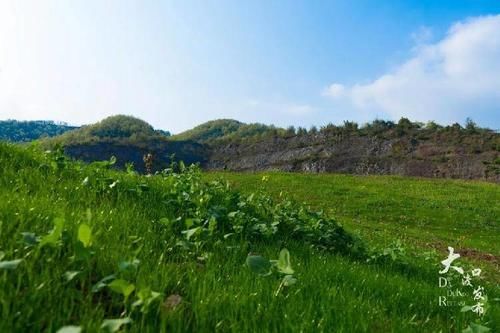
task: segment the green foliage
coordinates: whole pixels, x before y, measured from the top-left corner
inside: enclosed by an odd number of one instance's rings
[[[114,138],[118,138],[129,137],[135,134],[140,133],[147,135],[154,135],[155,133],[153,127],[146,122],[132,116],[116,115],[107,118],[91,126],[88,126],[86,129],[91,136],[95,136],[101,138],[107,137]]]
[[[65,133],[59,136],[42,140],[43,147],[53,147],[57,145],[63,146],[80,145],[99,142],[126,144],[139,144],[147,141],[160,140],[166,140],[171,133],[160,130],[156,130],[148,123],[135,117],[122,115],[115,115],[104,119],[101,121],[91,125],[81,126],[83,127]]]
[[[135,285],[125,280],[121,279],[116,279],[107,285],[111,290],[115,292],[123,295],[126,300],[132,293],[135,289]]]
[[[57,124],[52,121],[28,121],[7,120],[3,121],[0,121],[0,140],[4,140],[14,142],[27,142],[45,137],[51,137],[59,135],[77,128],[63,123]]]
[[[191,140],[201,142],[206,142],[218,138],[222,137],[235,132],[244,124],[238,121],[229,119],[220,119],[207,122],[197,126],[192,129],[179,134],[173,136],[172,138],[176,140]]]
[[[78,232],[78,240],[82,243],[84,247],[89,247],[91,244],[91,239],[92,235],[91,234],[91,230],[89,226],[85,224],[81,224],[79,227]]]
[[[295,272],[294,271],[291,266],[290,259],[290,255],[288,250],[283,248],[280,252],[279,259],[277,263],[277,267],[278,271],[284,274],[292,274]]]
[[[384,250],[391,247],[399,255],[397,239],[416,246],[444,244],[457,240],[462,248],[473,248],[496,256],[500,256],[500,243],[490,236],[500,234],[500,226],[497,222],[500,215],[500,207],[497,203],[500,193],[500,188],[497,184],[484,182],[440,179],[423,179],[393,176],[373,176],[365,177],[335,174],[304,174],[280,172],[242,173],[219,172],[204,174],[205,179],[210,180],[224,177],[236,188],[248,194],[262,189],[277,199],[283,193],[288,193],[291,198],[299,202],[308,202],[313,210],[322,211],[333,214],[346,229],[358,232],[364,241],[368,241],[380,250],[378,254],[383,254]],[[262,182],[264,176],[268,181]],[[420,250],[430,250],[424,247]]]
[[[80,333],[82,330],[83,329],[79,326],[75,326],[69,325],[71,326],[65,326],[58,329],[56,333]]]
[[[486,333],[491,331],[491,329],[485,326],[478,324],[475,323],[471,323],[466,329],[462,330],[462,333]]]
[[[267,259],[261,256],[255,255],[249,255],[246,260],[246,263],[250,270],[256,274],[264,276],[270,275],[271,273],[271,266],[272,268],[271,262]]]
[[[439,291],[434,273],[439,261],[432,259],[421,266],[414,257],[412,274],[384,263],[366,263],[367,253],[364,243],[337,223],[331,216],[269,190],[269,185],[277,188],[275,175],[259,176],[256,189],[246,192],[235,191],[219,176],[207,181],[196,167],[179,165],[152,176],[142,176],[133,172],[119,172],[109,167],[112,161],[88,164],[70,161],[57,151],[43,152],[0,143],[0,261],[20,260],[14,269],[0,269],[0,332],[45,331],[53,332],[73,324],[84,332],[128,330],[133,332],[226,331],[250,332],[285,331],[397,331],[414,332],[464,329],[471,321],[471,314],[432,306],[434,297]],[[242,263],[249,253],[260,253],[263,264],[271,267],[271,275],[261,278],[251,273]],[[374,199],[366,191],[349,199],[358,205],[358,220],[368,213],[360,209],[360,201]],[[372,217],[379,211],[373,207],[391,208],[386,198],[386,206],[376,202],[368,206]],[[494,323],[499,313],[494,304],[485,316]],[[385,218],[401,219],[402,211],[390,212]],[[294,190],[295,195],[315,182],[308,180],[307,185]],[[495,296],[495,288],[485,283],[489,295]],[[346,192],[340,183],[328,189]],[[324,199],[333,202],[337,198],[330,193]],[[480,212],[486,216],[495,209],[491,207]],[[336,208],[346,208],[335,201]]]
[[[291,274],[294,274],[294,271],[291,266],[290,259],[290,255],[288,249],[283,249],[280,251],[279,260],[269,260],[261,256],[255,255],[248,255],[246,261],[247,266],[249,267],[252,272],[257,274],[261,276],[269,276],[274,272],[279,275],[283,276],[281,281],[277,289],[273,295],[277,297],[284,287],[289,287],[297,283],[297,279]]]
[[[123,326],[132,323],[131,319],[127,317],[127,318],[112,319],[108,319],[104,320],[100,328],[105,331],[111,333],[119,331],[122,327]]]
[[[185,132],[172,136],[172,140],[190,140],[202,143],[219,144],[229,142],[239,142],[243,140],[258,140],[268,136],[272,136],[284,133],[284,130],[271,126],[257,123],[247,124],[235,120],[227,119],[220,119],[207,122]]]
[[[15,259],[17,260],[4,261],[0,261],[0,270],[12,270],[16,269],[18,265],[22,262],[22,259]]]
[[[52,231],[47,235],[42,238],[41,237],[40,246],[49,245],[54,246],[58,245],[58,243],[61,237],[63,231],[64,223],[64,219],[60,218],[56,218],[55,220],[54,218],[54,227]]]

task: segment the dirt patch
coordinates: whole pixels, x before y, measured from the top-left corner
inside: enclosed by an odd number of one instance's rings
[[[492,254],[484,252],[469,248],[463,248],[461,249],[457,249],[456,252],[461,254],[460,255],[463,257],[471,258],[489,262],[498,264],[499,262],[500,264],[500,258]]]

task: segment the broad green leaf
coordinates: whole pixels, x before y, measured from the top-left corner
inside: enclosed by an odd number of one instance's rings
[[[287,287],[292,285],[296,283],[297,281],[298,280],[291,275],[285,275],[282,281],[282,284]]]
[[[0,270],[4,269],[7,270],[12,270],[16,269],[19,264],[21,263],[22,259],[15,259],[17,260],[5,261],[0,261]]]
[[[70,326],[66,326],[62,327],[55,332],[57,333],[79,333],[83,330],[82,329],[80,326],[76,326],[68,325]]]
[[[75,258],[79,260],[89,260],[93,253],[90,249],[92,248],[88,247],[90,248],[85,247],[83,243],[80,241],[79,241],[75,243],[73,249],[75,254]]]
[[[472,306],[464,306],[461,308],[461,312],[465,312],[470,311],[472,310]]]
[[[194,219],[190,218],[189,218],[185,220],[185,224],[186,228],[189,228],[194,225]]]
[[[150,288],[146,287],[137,292],[136,293],[136,294],[138,298],[131,306],[136,307],[141,306],[142,308],[141,312],[147,312],[147,309],[154,301],[159,299],[162,295],[161,293],[150,290]]]
[[[172,225],[172,221],[168,218],[166,217],[161,218],[159,221],[162,225],[168,226],[171,226]]]
[[[5,254],[3,251],[0,251],[0,260],[2,260],[4,258]]]
[[[133,261],[121,261],[118,266],[120,271],[132,270],[136,271],[140,263],[140,260],[136,259],[131,260]]]
[[[294,273],[294,271],[291,266],[290,257],[290,255],[288,250],[284,248],[280,252],[279,259],[277,265],[278,270],[282,273],[285,274],[290,275]]]
[[[462,333],[483,333],[490,332],[491,330],[491,329],[485,326],[478,324],[474,323],[470,323],[468,327],[466,329],[462,330]]]
[[[255,273],[263,276],[271,274],[271,262],[267,259],[261,256],[249,255],[246,260],[246,263],[249,268]]]
[[[29,245],[34,245],[38,243],[39,241],[38,237],[33,233],[29,232],[24,232],[20,233],[22,234],[24,242]]]
[[[69,282],[74,279],[77,275],[81,273],[81,271],[66,271],[63,275],[67,282]]]
[[[112,280],[116,278],[117,277],[113,274],[105,277],[95,284],[92,288],[92,292],[94,292],[94,293],[99,291],[103,288],[107,286],[107,282]]]
[[[197,231],[200,230],[200,227],[197,227],[183,231],[181,232],[186,235],[186,239],[189,240],[190,240],[191,237],[196,234]]]
[[[85,246],[83,247],[88,247],[90,246],[92,241],[92,237],[91,228],[86,224],[82,224],[79,226],[78,233],[78,240]]]
[[[58,242],[61,237],[64,225],[64,220],[61,218],[55,218],[54,221],[54,227],[52,231],[41,239],[40,246],[43,246],[47,244],[52,245],[57,245]]]
[[[121,294],[126,298],[135,290],[135,286],[127,281],[122,279],[117,279],[112,281],[112,282],[108,284],[108,287],[115,292]]]
[[[132,323],[132,319],[128,317],[124,318],[114,319],[108,319],[104,320],[101,326],[101,329],[111,333],[113,332],[117,332],[124,325]]]

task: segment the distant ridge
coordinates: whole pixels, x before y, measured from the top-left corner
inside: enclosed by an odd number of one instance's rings
[[[50,137],[59,135],[77,128],[79,127],[69,125],[64,123],[56,123],[53,121],[40,120],[30,121],[4,120],[0,122],[0,140],[15,142],[29,142],[44,137]]]
[[[160,170],[168,167],[171,161],[171,156],[175,155],[176,159],[185,161],[187,163],[205,163],[205,150],[201,144],[193,141],[169,140],[170,133],[162,130],[156,130],[148,123],[135,117],[123,115],[114,115],[94,124],[84,126],[55,137],[47,138],[40,140],[42,147],[48,149],[53,149],[61,146],[67,154],[74,158],[89,162],[107,160],[113,156],[116,158],[116,167],[124,167],[128,164],[133,165],[136,170],[144,172],[145,168],[143,159],[145,155],[152,154],[155,158],[153,162],[153,170]]]
[[[136,117],[124,115],[114,115],[106,118],[94,124],[86,125],[72,131],[67,132],[59,136],[45,140],[49,144],[59,144],[64,146],[69,145],[78,145],[95,142],[111,142],[129,144],[140,143],[141,141],[155,139],[163,139],[169,136],[169,132],[155,130],[150,124]]]
[[[232,119],[218,119],[206,122],[182,133],[172,136],[172,139],[177,140],[191,140],[203,143],[210,143],[226,141],[237,141],[243,139],[254,137],[258,137],[267,134],[279,134],[277,133],[286,131],[271,125],[267,125],[256,123],[248,124]]]
[[[155,158],[154,170],[161,170],[169,165],[172,156],[187,163],[197,163],[209,170],[257,171],[274,170],[317,173],[328,172],[358,174],[387,174],[409,176],[473,179],[481,179],[500,182],[500,134],[493,130],[478,127],[470,118],[463,127],[459,124],[444,126],[431,122],[425,124],[402,118],[397,122],[378,120],[360,126],[356,123],[347,121],[340,125],[329,124],[319,128],[313,127],[309,129],[290,127],[286,129],[260,124],[246,124],[236,120],[224,119],[210,121],[182,133],[172,136],[168,132],[156,130],[147,122],[131,116],[117,115],[105,119],[97,123],[68,131],[58,136],[40,139],[43,148],[62,146],[68,155],[86,161],[106,160],[115,155],[119,168],[131,162],[140,171],[144,170],[143,155],[151,153]]]

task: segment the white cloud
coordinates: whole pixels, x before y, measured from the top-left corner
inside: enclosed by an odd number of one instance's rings
[[[426,43],[430,42],[433,36],[433,33],[431,28],[426,26],[420,26],[418,30],[411,34],[411,38],[416,46],[416,48],[426,44]]]
[[[344,97],[345,91],[346,90],[344,85],[337,83],[333,83],[325,89],[324,88],[323,94],[324,96],[328,96],[334,98]]]
[[[445,123],[462,121],[469,116],[491,127],[499,127],[500,119],[500,15],[478,17],[454,24],[443,39],[435,43],[418,45],[414,50],[414,56],[393,70],[366,84],[355,84],[347,87],[337,83],[330,85],[323,93],[339,103],[347,102],[355,109],[362,112],[383,113],[395,119],[403,116],[422,121],[433,120]]]

